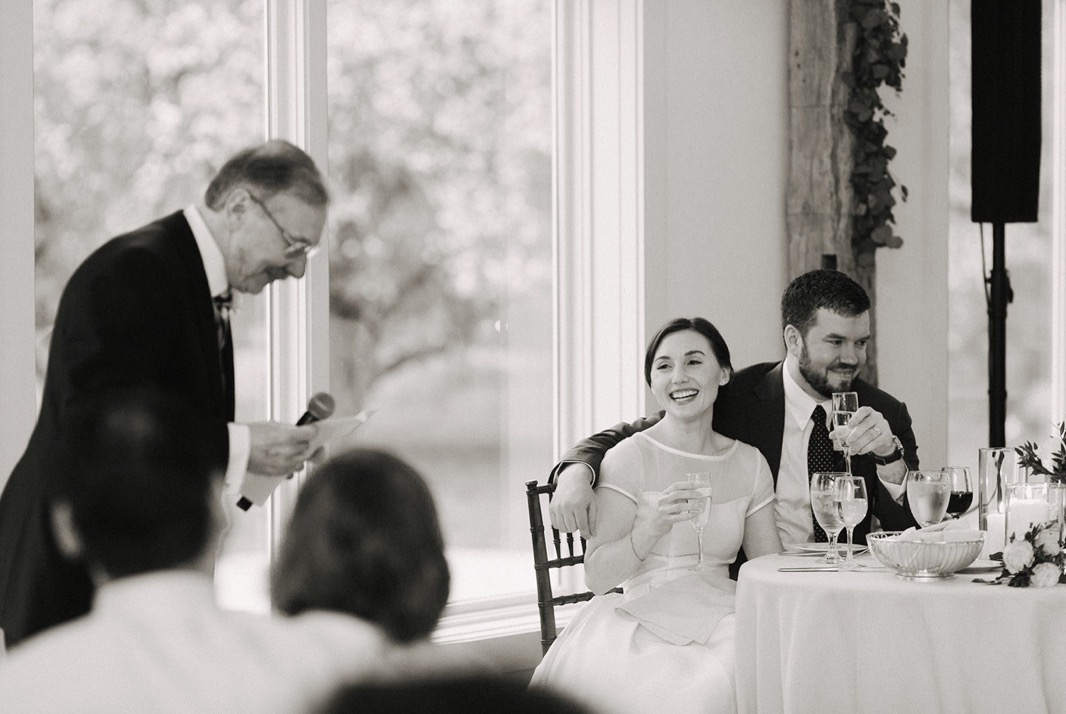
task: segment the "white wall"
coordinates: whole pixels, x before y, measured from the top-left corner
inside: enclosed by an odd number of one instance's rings
[[[36,415],[36,397],[34,351],[34,240],[33,191],[32,0],[4,0],[0,5],[0,108],[0,207],[0,252],[0,414],[0,489],[26,445]]]
[[[890,167],[898,183],[908,186],[909,199],[895,208],[899,234],[905,242],[900,250],[878,250],[877,258],[878,339],[880,386],[905,401],[912,416],[923,466],[938,468],[947,463],[948,359],[947,349],[948,293],[949,56],[948,3],[902,0],[901,23],[910,40],[903,89],[898,99],[890,93],[884,100],[898,117],[888,120],[889,142],[899,150]]]
[[[782,355],[778,301],[787,281],[785,195],[788,170],[788,94],[787,57],[788,3],[772,0],[747,0],[743,2],[707,2],[703,0],[673,0],[645,3],[645,102],[646,326],[650,336],[664,321],[680,316],[703,316],[717,324],[729,344],[735,366],[776,359]]]

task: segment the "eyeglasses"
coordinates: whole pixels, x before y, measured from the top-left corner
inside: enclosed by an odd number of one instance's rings
[[[306,257],[310,257],[318,247],[312,244],[305,239],[294,237],[288,231],[284,229],[261,200],[249,192],[248,195],[250,199],[262,209],[265,214],[277,228],[288,247],[285,253],[291,257],[301,254]]]

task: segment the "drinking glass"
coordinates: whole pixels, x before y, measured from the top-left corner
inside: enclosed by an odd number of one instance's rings
[[[704,562],[702,538],[703,532],[707,524],[710,512],[712,491],[709,472],[686,473],[686,480],[692,482],[701,502],[699,511],[689,522],[696,531],[697,543],[698,548],[696,570],[704,570]]]
[[[858,407],[858,396],[856,392],[836,392],[832,394],[833,420],[834,427],[847,426]],[[842,447],[845,458],[845,464],[847,473],[852,473],[850,459],[850,450],[845,443]]]
[[[950,495],[946,512],[953,518],[957,519],[969,510],[973,500],[973,492],[972,483],[968,467],[945,467],[940,470],[948,476],[950,487]]]
[[[921,527],[927,527],[941,522],[945,516],[950,496],[951,485],[948,476],[941,471],[919,471],[908,471],[906,477],[906,491],[909,507],[912,514]]]
[[[821,563],[838,565],[842,562],[837,549],[837,539],[844,525],[840,510],[836,487],[836,478],[850,474],[839,472],[817,472],[811,475],[810,490],[810,496],[813,513],[817,522],[827,534],[828,542],[826,554]]]
[[[866,516],[868,508],[868,500],[865,479],[857,476],[837,476],[836,482],[841,518],[846,528],[847,540],[847,549],[845,561],[840,567],[844,569],[853,569],[858,567],[854,560],[853,545],[853,530]]]

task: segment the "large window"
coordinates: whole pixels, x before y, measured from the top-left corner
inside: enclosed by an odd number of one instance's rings
[[[459,3],[448,0],[331,0],[328,4],[329,177],[335,197],[329,223],[330,383],[341,414],[371,408],[378,410],[350,443],[385,447],[414,463],[429,481],[440,511],[453,573],[453,601],[533,589],[522,481],[545,476],[552,459],[553,380],[551,197],[551,8],[549,0],[481,0]]]
[[[328,65],[329,100],[328,176],[335,199],[329,222],[330,384],[341,414],[375,407],[375,417],[345,444],[386,447],[414,463],[429,480],[441,511],[454,577],[453,598],[464,599],[532,589],[521,481],[544,476],[553,456],[551,1],[331,0],[328,5]],[[227,154],[265,136],[264,0],[118,0],[35,0],[36,268],[39,389],[43,378],[50,330],[60,292],[75,267],[104,240],[198,201],[206,182]],[[236,607],[265,610],[271,508],[235,511],[216,577],[224,603]],[[269,298],[241,296],[234,321],[239,422],[270,418]]]

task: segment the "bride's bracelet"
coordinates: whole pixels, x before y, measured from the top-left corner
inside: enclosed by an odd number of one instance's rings
[[[633,552],[637,559],[643,562],[647,556],[641,557],[637,551],[633,537],[634,532],[631,529],[629,536],[629,540],[631,548]]]

